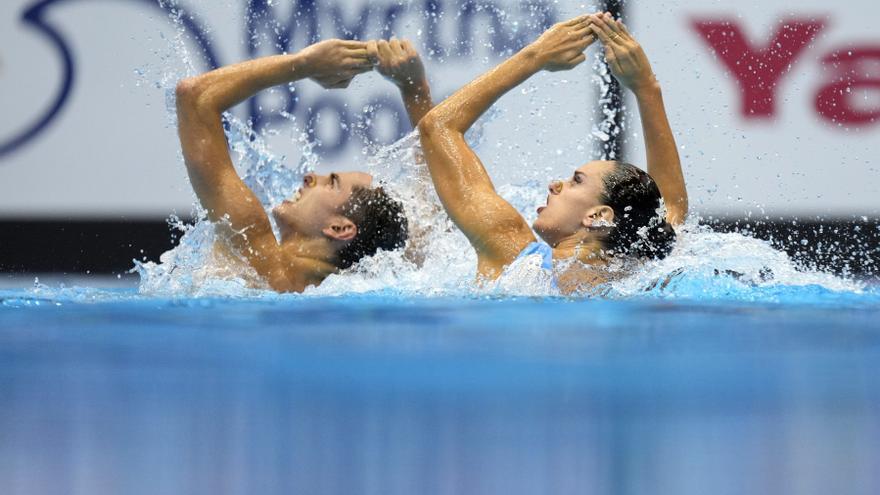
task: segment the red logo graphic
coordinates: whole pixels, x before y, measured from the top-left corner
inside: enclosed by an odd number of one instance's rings
[[[774,117],[777,111],[776,103],[780,84],[825,26],[825,21],[813,19],[791,19],[782,21],[768,42],[759,47],[748,41],[736,19],[693,20],[691,25],[735,78],[740,89],[740,113],[746,119]],[[836,124],[860,126],[876,123],[880,117],[880,108],[860,108],[854,100],[858,89],[880,90],[880,45],[870,46],[855,46],[836,50],[822,58],[823,66],[831,76],[815,94],[815,109],[821,117]]]

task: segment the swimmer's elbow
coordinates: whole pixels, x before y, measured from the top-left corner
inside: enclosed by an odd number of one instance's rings
[[[207,85],[203,78],[197,76],[195,77],[188,77],[180,80],[176,86],[176,102],[178,111],[199,111],[211,108],[209,94]]]
[[[198,96],[201,90],[198,78],[194,77],[189,77],[181,80],[177,83],[175,92],[178,105],[192,103],[198,100]]]
[[[432,110],[421,119],[417,125],[421,139],[429,139],[451,131],[455,130],[448,119],[444,117],[443,113]]]
[[[667,222],[671,225],[676,227],[684,224],[687,218],[689,206],[687,198],[683,198],[674,205],[667,208]]]
[[[439,123],[437,117],[432,113],[434,112],[430,112],[422,117],[418,123],[417,126],[419,133],[422,138],[426,138],[434,135],[438,131]]]

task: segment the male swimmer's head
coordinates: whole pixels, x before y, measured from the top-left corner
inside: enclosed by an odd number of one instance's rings
[[[336,250],[336,265],[340,268],[347,268],[366,256],[374,255],[379,249],[392,250],[403,246],[408,236],[408,223],[401,203],[393,199],[380,187],[372,187],[373,177],[363,172],[345,172],[326,175],[308,174],[303,178],[303,186],[293,196],[274,208],[272,212],[281,232],[283,242],[294,237],[300,240],[318,239],[330,241]]]
[[[550,245],[555,246],[565,239],[588,234],[599,242],[607,253],[639,257],[662,258],[670,251],[675,239],[675,232],[666,221],[661,210],[661,195],[655,182],[647,173],[630,164],[616,161],[593,161],[577,169],[569,180],[551,182],[546,206],[538,208],[538,217],[533,225],[534,230]]]

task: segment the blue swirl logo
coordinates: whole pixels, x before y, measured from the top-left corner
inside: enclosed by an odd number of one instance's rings
[[[422,4],[393,4],[379,8],[371,2],[364,6],[355,22],[345,22],[340,5],[330,4],[320,6],[330,17],[336,38],[363,39],[369,19],[379,17],[381,37],[388,37],[395,33],[395,25],[407,7],[423,12],[425,49],[429,55],[464,59],[469,56],[477,28],[474,19],[483,15],[492,25],[491,48],[499,56],[517,49],[556,21],[557,16],[551,4],[545,0],[535,0],[519,3],[519,14],[531,20],[525,28],[511,30],[507,24],[511,17],[491,0],[423,0]],[[51,8],[74,0],[41,0],[27,7],[22,13],[21,22],[42,35],[55,48],[62,65],[62,77],[47,109],[9,138],[0,142],[0,158],[13,152],[35,139],[50,125],[64,107],[73,90],[76,79],[75,57],[61,31],[47,20]],[[278,52],[293,51],[292,40],[297,29],[305,30],[297,36],[307,42],[319,40],[319,10],[316,0],[297,0],[289,19],[282,22],[268,0],[247,0],[245,25],[247,54],[256,56],[258,34],[268,35]],[[208,37],[208,27],[190,8],[154,0],[115,0],[141,5],[147,9],[158,10],[168,22],[176,22],[198,46],[206,66],[214,69],[222,65]],[[447,7],[458,26],[456,38],[446,48],[439,40],[438,20]],[[305,121],[312,121],[316,112],[329,109],[348,119],[341,102],[329,97],[313,102]],[[257,131],[275,118],[252,99],[249,104],[250,120]],[[379,98],[372,106],[399,114],[402,110],[397,102]],[[348,135],[338,137],[336,142],[324,148],[325,155],[340,152],[348,142]],[[297,103],[292,99],[285,104],[290,114]],[[397,128],[397,134],[401,135],[408,130],[404,124]]]

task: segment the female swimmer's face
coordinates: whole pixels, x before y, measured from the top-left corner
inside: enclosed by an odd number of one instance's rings
[[[563,239],[575,233],[590,223],[589,215],[592,209],[601,205],[601,198],[604,188],[603,178],[614,169],[615,163],[611,161],[593,161],[575,170],[572,176],[565,180],[554,181],[549,186],[549,193],[546,206],[538,207],[538,216],[533,225],[533,230],[546,242],[552,246],[556,245]]]
[[[308,236],[321,236],[324,229],[339,219],[343,207],[350,197],[355,187],[371,187],[372,178],[369,174],[358,172],[346,172],[344,173],[332,173],[327,175],[307,174],[303,180],[303,185],[291,199],[287,199],[273,209],[272,213],[283,235],[294,232]]]

